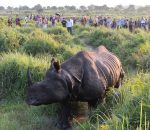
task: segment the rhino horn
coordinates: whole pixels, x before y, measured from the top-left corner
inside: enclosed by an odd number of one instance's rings
[[[27,82],[29,87],[33,84],[32,81],[30,71],[29,67],[28,66],[27,73]]]

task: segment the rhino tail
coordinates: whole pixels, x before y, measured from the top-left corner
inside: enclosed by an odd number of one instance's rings
[[[124,76],[125,73],[122,67],[121,70],[119,78],[115,86],[113,87],[118,88],[122,86],[122,83]]]

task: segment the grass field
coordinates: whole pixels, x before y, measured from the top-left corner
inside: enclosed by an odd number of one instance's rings
[[[131,33],[127,30],[123,29],[119,30],[115,30],[99,27],[96,28],[92,27],[83,27],[79,25],[75,25],[73,31],[73,35],[70,35],[67,30],[59,25],[55,28],[51,28],[44,30],[32,26],[28,28],[10,28],[1,22],[0,25],[0,94],[0,130],[58,130],[55,126],[57,117],[57,108],[59,108],[59,104],[35,107],[34,106],[30,107],[25,103],[26,91],[26,71],[28,66],[30,66],[32,75],[34,81],[38,81],[42,79],[46,71],[49,67],[51,58],[55,57],[62,62],[82,50],[89,50],[100,45],[105,45],[108,49],[116,54],[121,60],[126,73],[123,86],[119,90],[113,89],[108,93],[105,102],[99,105],[97,109],[92,110],[88,112],[88,119],[81,123],[74,121],[73,129],[78,130],[150,130],[150,63],[150,33],[142,30],[138,29]],[[113,94],[118,92],[120,96]]]

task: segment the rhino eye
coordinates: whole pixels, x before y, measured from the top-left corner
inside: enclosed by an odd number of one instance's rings
[[[34,100],[36,98],[34,97],[30,97],[30,100]]]

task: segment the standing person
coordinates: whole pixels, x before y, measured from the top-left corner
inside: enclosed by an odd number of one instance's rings
[[[148,19],[145,19],[145,29],[144,27],[145,31],[148,31]]]
[[[51,19],[52,28],[53,27],[57,26],[56,25],[56,17],[54,15]]]
[[[91,15],[89,21],[88,19],[88,23],[91,27],[93,25],[93,21],[91,17]]]
[[[148,29],[150,32],[150,18],[149,16],[148,25]]]
[[[138,22],[138,28],[141,28],[141,21],[139,17]]]
[[[130,18],[129,23],[129,31],[132,32],[133,32],[134,26],[134,20],[133,22],[132,18]]]
[[[146,22],[144,18],[145,17],[142,17],[141,22],[141,28],[145,30],[146,30],[145,24],[146,26]]]
[[[8,19],[8,26],[12,27],[13,20],[11,16],[9,16]]]
[[[39,16],[37,14],[35,17],[34,15],[35,26],[38,27],[39,27]]]
[[[31,13],[29,17],[28,16],[29,20],[33,20],[34,15]]]
[[[24,21],[25,19],[25,25],[23,26],[28,27],[29,17],[30,16],[25,16]]]
[[[124,28],[126,28],[127,30],[128,26],[128,19],[126,17],[124,20]]]
[[[48,27],[48,18],[45,16],[43,20],[43,29],[47,29]]]
[[[111,17],[108,17],[107,20],[107,27],[110,28],[112,23],[112,21]]]
[[[96,28],[98,25],[98,17],[96,15],[93,22],[93,24]]]
[[[102,16],[101,15],[98,19],[98,24],[101,26],[103,26],[104,21]]]
[[[66,23],[66,26],[69,33],[72,34],[72,30],[73,24],[71,20],[72,19],[68,19]]]
[[[121,20],[119,18],[116,23],[117,23],[117,29],[120,29],[121,27]]]
[[[74,24],[74,22],[72,18],[71,19],[70,17],[71,24],[72,22],[72,28]]]
[[[71,18],[73,19],[73,23],[76,24],[76,17],[74,16]]]
[[[16,26],[20,26],[21,28],[21,24],[20,21],[21,21],[19,17],[18,16],[17,14],[16,16]]]
[[[116,29],[117,25],[116,19],[114,18],[112,22],[111,27],[112,29]]]
[[[136,19],[135,22],[135,28],[138,28],[138,19]]]
[[[61,22],[63,27],[66,27],[66,24],[67,22],[65,18],[63,18]]]
[[[42,16],[39,16],[38,19],[38,27],[41,28],[42,28],[43,24],[43,20]]]
[[[81,25],[85,26],[87,22],[87,17],[85,16],[83,16],[81,20]]]

